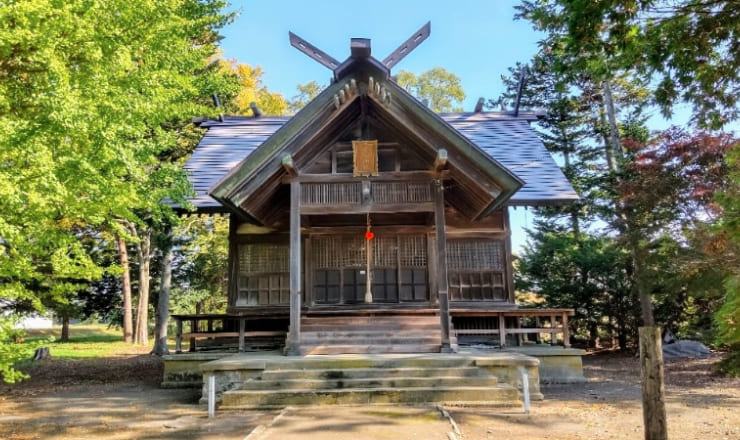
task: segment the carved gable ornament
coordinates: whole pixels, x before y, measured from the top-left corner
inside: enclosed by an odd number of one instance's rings
[[[353,176],[357,177],[362,176],[378,176],[378,144],[377,140],[358,140],[352,141],[353,151]]]

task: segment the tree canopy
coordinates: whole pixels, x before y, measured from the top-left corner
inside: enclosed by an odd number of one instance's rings
[[[101,240],[107,231],[128,234],[120,226],[121,220],[140,225],[167,214],[168,206],[159,203],[165,198],[180,202],[189,191],[187,179],[176,163],[181,136],[188,117],[211,113],[210,93],[230,94],[236,91],[212,61],[219,38],[217,30],[231,19],[222,11],[224,0],[114,0],[103,2],[84,0],[33,0],[5,2],[0,11],[0,188],[0,296],[12,303],[25,302],[41,308],[41,296],[52,297],[58,304],[66,304],[80,287],[103,276],[104,270],[83,246],[80,237],[91,234]]]
[[[462,103],[465,98],[465,93],[462,88],[460,78],[456,75],[441,67],[436,67],[418,75],[404,70],[399,71],[396,77],[396,82],[419,100],[426,102],[429,108],[438,113],[462,111]]]

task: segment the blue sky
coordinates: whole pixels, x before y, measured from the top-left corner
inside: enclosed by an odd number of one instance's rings
[[[537,41],[543,37],[534,31],[528,22],[514,19],[516,1],[500,0],[459,0],[455,2],[431,0],[380,0],[356,3],[333,1],[244,0],[232,2],[231,10],[239,10],[239,17],[223,31],[224,39],[221,44],[225,58],[263,67],[263,82],[272,91],[281,93],[288,98],[296,95],[296,85],[314,80],[327,85],[331,72],[289,45],[288,33],[290,30],[342,62],[349,56],[350,39],[356,37],[372,39],[372,56],[382,60],[425,23],[431,21],[431,36],[396,66],[393,71],[404,70],[418,73],[440,66],[460,76],[467,97],[464,103],[465,110],[472,110],[478,97],[495,98],[503,91],[501,76],[518,61],[527,62],[537,51]],[[533,212],[519,208],[512,211],[513,249],[519,249],[526,239],[523,227],[531,224]]]
[[[240,10],[240,17],[224,31],[225,38],[221,44],[226,58],[235,58],[240,62],[261,66],[264,71],[264,84],[288,98],[296,94],[296,84],[315,80],[325,85],[331,76],[330,71],[290,46],[288,40],[288,31],[292,31],[340,61],[344,61],[349,54],[350,37],[371,38],[373,57],[383,59],[429,20],[432,24],[432,36],[395,67],[394,72],[403,69],[418,73],[440,65],[459,76],[467,96],[463,107],[472,109],[479,97],[493,98],[502,91],[500,76],[518,61],[527,61],[537,50],[537,41],[541,36],[535,33],[527,21],[513,21],[515,1],[493,0],[460,0],[456,2],[385,0],[355,3],[334,1],[252,1],[232,1],[232,9]]]

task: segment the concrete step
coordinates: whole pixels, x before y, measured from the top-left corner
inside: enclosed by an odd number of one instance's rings
[[[294,405],[348,404],[441,403],[485,402],[492,405],[511,406],[520,406],[518,391],[510,385],[499,385],[483,388],[477,387],[392,388],[355,389],[351,388],[326,390],[300,389],[286,391],[268,390],[235,390],[224,392],[220,408],[226,409],[273,408]]]
[[[344,389],[405,388],[428,388],[451,387],[492,387],[499,384],[495,376],[484,377],[470,377],[444,376],[442,377],[393,377],[371,378],[341,379],[293,379],[271,380],[254,380],[246,382],[241,386],[240,390],[298,390],[302,389],[319,390]]]
[[[312,345],[308,344],[300,346],[299,351],[301,355],[310,355],[351,354],[372,354],[395,353],[440,353],[440,343],[436,344],[399,344],[395,345],[387,344],[365,345]]]
[[[276,381],[296,379],[316,380],[337,379],[390,378],[413,378],[456,377],[460,378],[479,377],[492,377],[483,370],[477,367],[471,366],[429,367],[419,366],[421,367],[379,368],[347,368],[343,369],[329,368],[294,369],[266,370],[262,373],[262,380],[269,381]]]

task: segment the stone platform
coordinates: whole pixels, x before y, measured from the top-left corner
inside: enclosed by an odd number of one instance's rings
[[[211,352],[186,353],[166,356],[163,387],[203,387],[202,401],[206,402],[208,377],[214,376],[219,409],[272,408],[290,405],[325,404],[351,404],[436,403],[472,405],[520,406],[522,401],[522,372],[527,371],[530,395],[533,400],[542,399],[540,383],[571,383],[584,381],[581,362],[582,350],[538,345],[501,349],[481,349],[463,348],[457,353],[307,355],[303,356],[284,356],[280,351],[247,353]]]

